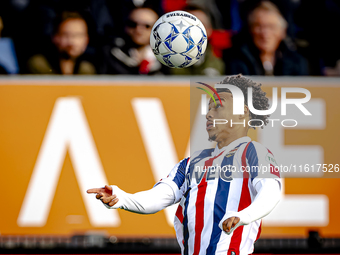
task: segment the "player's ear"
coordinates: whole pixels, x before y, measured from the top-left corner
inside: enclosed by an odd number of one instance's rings
[[[245,119],[244,118],[249,115],[249,109],[247,105],[244,105],[244,114],[239,115],[240,120],[241,119]]]
[[[249,114],[249,109],[247,105],[244,105],[244,114],[247,115]]]

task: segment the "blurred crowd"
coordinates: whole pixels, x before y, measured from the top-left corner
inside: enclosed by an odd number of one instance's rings
[[[96,74],[189,75],[228,75],[241,73],[245,75],[293,75],[340,76],[340,37],[335,33],[340,23],[340,0],[274,0],[268,1],[250,0],[82,0],[0,0],[0,74],[83,74],[92,75]],[[204,57],[193,66],[183,69],[172,69],[164,66],[156,60],[149,44],[149,38],[153,24],[162,14],[177,10],[184,10],[198,17],[206,28],[209,43]]]

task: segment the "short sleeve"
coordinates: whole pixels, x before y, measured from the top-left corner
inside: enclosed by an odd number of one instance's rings
[[[171,171],[167,177],[162,179],[157,183],[156,182],[155,186],[161,183],[165,183],[171,187],[175,195],[175,203],[179,202],[183,195],[185,194],[187,187],[185,179],[186,174],[189,164],[189,157],[188,157],[179,162]]]
[[[250,174],[253,186],[255,186],[257,182],[264,178],[271,178],[276,179],[281,184],[280,176],[280,172],[277,163],[273,154],[271,151],[259,143],[255,142],[251,142],[247,149],[246,156],[248,167],[249,165]]]

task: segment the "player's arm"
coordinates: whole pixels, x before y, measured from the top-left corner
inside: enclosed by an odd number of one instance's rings
[[[242,225],[246,225],[252,222],[262,218],[269,214],[275,207],[280,200],[281,194],[280,184],[277,180],[268,178],[264,178],[256,183],[255,187],[257,194],[253,202],[248,207],[243,210],[239,212],[228,212],[223,218],[220,223],[220,228],[222,228],[227,234],[231,234],[238,226]]]
[[[150,214],[155,213],[161,210],[174,203],[175,199],[174,193],[171,187],[166,184],[161,183],[150,190],[140,192],[133,194],[127,193],[122,190],[114,185],[110,186],[106,185],[104,188],[94,189],[89,189],[87,193],[92,193],[96,194],[96,198],[101,200],[105,206],[111,209],[118,209],[118,208],[141,214]]]
[[[254,221],[262,218],[269,214],[272,211],[279,201],[281,197],[281,191],[280,174],[275,170],[276,162],[274,156],[267,148],[256,142],[252,142],[249,146],[245,154],[249,168],[255,170],[250,173],[253,186],[257,193],[250,206],[239,212],[227,212],[220,223],[220,228],[227,232],[229,234],[240,225],[246,225]]]
[[[111,209],[118,209],[118,208],[137,213],[144,214],[150,214],[155,213],[179,201],[184,193],[185,189],[185,174],[188,164],[189,159],[187,158],[177,164],[170,173],[167,178],[163,179],[155,185],[152,189],[132,194],[126,192],[114,185],[110,186],[107,185],[102,188],[90,189],[86,192],[96,194],[96,198],[101,200],[105,206]]]

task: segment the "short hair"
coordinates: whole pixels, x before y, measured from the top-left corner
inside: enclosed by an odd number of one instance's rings
[[[189,4],[187,5],[186,5],[184,9],[183,10],[183,11],[190,12],[195,11],[199,11],[205,14],[209,23],[210,27],[211,25],[211,20],[212,20],[210,12],[205,7],[195,4]]]
[[[54,21],[53,28],[53,34],[54,36],[57,32],[58,33],[60,25],[64,22],[70,19],[79,19],[83,20],[86,24],[87,26],[87,22],[83,15],[78,12],[72,11],[64,11],[57,15],[57,16]]]
[[[228,84],[233,85],[239,88],[242,92],[244,96],[245,103],[248,107],[248,87],[252,87],[252,100],[254,108],[258,110],[267,110],[269,107],[268,99],[265,92],[261,88],[262,85],[251,80],[245,77],[240,74],[236,75],[228,76],[222,81],[218,84]],[[267,126],[269,115],[257,115],[249,111],[249,120],[258,119],[251,122],[251,126],[261,126],[263,129],[263,124]],[[217,88],[217,93],[224,92],[232,93],[229,89],[225,88]]]
[[[139,7],[136,7],[130,10],[128,15],[126,16],[124,20],[125,24],[126,27],[129,24],[130,20],[130,18],[133,12],[141,10],[149,10],[153,12],[155,15],[156,19],[155,23],[159,17],[159,14],[152,8],[148,6],[150,5],[143,5]],[[152,29],[152,26],[151,27]]]
[[[159,17],[159,15],[156,11],[155,9],[148,5],[144,5],[142,6],[136,7],[130,10],[128,16],[127,15],[128,19],[132,13],[139,10],[146,10],[144,9],[152,11],[155,15],[156,14],[157,17]]]
[[[248,18],[248,23],[250,27],[253,24],[254,20],[254,13],[258,10],[263,10],[265,11],[274,13],[278,15],[282,26],[283,28],[287,28],[288,24],[287,22],[276,5],[273,3],[269,1],[262,1],[249,13]]]
[[[208,13],[207,9],[202,6],[194,4],[190,4],[186,5],[183,9],[183,11],[189,12],[192,11],[201,11],[205,13],[207,16],[208,14]]]

